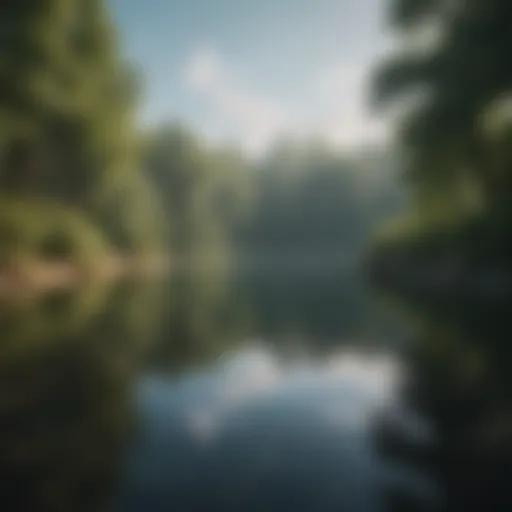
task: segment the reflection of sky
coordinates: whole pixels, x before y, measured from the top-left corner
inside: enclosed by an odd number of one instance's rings
[[[391,359],[342,353],[322,361],[280,361],[278,356],[262,348],[252,348],[227,358],[206,372],[188,376],[175,382],[159,377],[148,377],[140,385],[140,403],[143,422],[141,435],[128,471],[128,485],[125,490],[122,510],[139,510],[143,507],[152,510],[240,510],[340,510],[377,511],[379,485],[393,476],[391,471],[378,460],[369,443],[367,427],[371,425],[372,414],[393,402],[394,391],[400,375],[398,365]]]

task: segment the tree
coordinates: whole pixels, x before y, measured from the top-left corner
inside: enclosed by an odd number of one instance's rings
[[[438,0],[394,0],[392,7],[392,24],[404,38],[404,49],[409,49],[411,39],[427,33],[436,35],[427,46],[423,45],[418,51],[406,51],[388,61],[378,73],[375,90],[378,103],[386,104],[395,99],[405,99],[410,92],[416,95],[401,127],[402,141],[411,159],[406,175],[421,194],[451,203],[464,202],[468,196],[467,191],[476,189],[484,208],[489,209],[502,208],[510,202],[512,189],[512,175],[509,155],[496,155],[497,147],[489,132],[487,120],[491,108],[503,110],[503,100],[508,98],[512,84],[512,71],[508,63],[508,52],[512,42],[512,4],[507,0],[456,0],[449,2]],[[511,152],[501,146],[500,151]]]
[[[243,162],[239,156],[231,152],[209,149],[192,134],[181,126],[167,125],[158,128],[148,135],[144,151],[144,166],[147,174],[159,192],[161,202],[164,206],[167,224],[169,227],[168,244],[175,257],[184,261],[199,258],[205,261],[214,255],[224,251],[231,232],[243,211],[247,197],[242,170]]]
[[[138,168],[138,143],[134,125],[135,104],[138,90],[136,77],[120,57],[112,24],[103,0],[35,0],[24,2],[9,0],[3,8],[0,29],[0,81],[0,144],[2,149],[0,184],[5,191],[12,193],[50,196],[59,201],[79,206],[96,221],[118,248],[128,250],[155,243],[156,235],[153,228],[157,223],[157,214],[153,209],[148,186]],[[133,210],[138,212],[139,222],[133,222]]]

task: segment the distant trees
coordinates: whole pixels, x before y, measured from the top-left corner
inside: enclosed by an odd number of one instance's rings
[[[375,225],[401,205],[401,192],[395,181],[394,159],[392,153],[379,148],[371,148],[359,154],[342,155],[325,146],[307,142],[278,146],[260,161],[252,161],[230,150],[210,147],[192,132],[179,125],[169,124],[155,128],[147,134],[143,148],[143,168],[152,183],[164,211],[167,234],[166,242],[175,261],[203,266],[217,262],[229,253],[243,261],[261,257],[278,257],[292,261],[308,256],[337,259],[343,254],[349,255],[359,251]]]
[[[253,209],[243,229],[239,230],[238,245],[246,253],[278,255],[293,259],[306,254],[322,258],[326,257],[339,258],[340,252],[345,253],[360,249],[371,229],[382,216],[387,214],[399,204],[398,190],[394,182],[388,156],[382,151],[378,163],[366,158],[371,153],[353,156],[341,155],[326,148],[306,144],[277,149],[249,173],[254,193]],[[380,187],[382,175],[389,180],[388,187]]]
[[[193,260],[204,263],[223,255],[230,240],[230,235],[246,209],[249,198],[248,184],[245,174],[245,162],[235,153],[208,148],[199,138],[183,127],[171,124],[156,128],[147,135],[143,155],[143,166],[157,193],[156,198],[162,205],[167,227],[166,242],[176,260],[189,263]]]

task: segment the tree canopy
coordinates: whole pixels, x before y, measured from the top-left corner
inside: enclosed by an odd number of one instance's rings
[[[393,25],[403,39],[403,51],[390,59],[378,72],[375,87],[375,98],[378,104],[383,105],[415,95],[400,127],[401,139],[409,154],[408,178],[422,193],[447,201],[466,204],[470,189],[474,197],[476,193],[484,209],[502,207],[509,202],[512,188],[512,173],[510,169],[510,151],[502,141],[510,139],[510,118],[501,121],[500,129],[496,131],[496,120],[492,114],[497,110],[504,112],[504,107],[510,99],[512,72],[506,61],[512,41],[512,4],[506,0],[456,0],[449,2],[437,0],[396,0],[392,3],[391,16]],[[431,37],[423,37],[424,44],[418,49],[410,51],[410,39],[429,33]]]
[[[35,0],[30,2],[7,1],[2,8],[0,59],[0,185],[3,190],[19,195],[42,196],[79,207],[104,231],[115,247],[126,250],[154,244],[157,215],[149,198],[148,186],[138,167],[138,135],[135,128],[135,110],[138,88],[136,76],[121,57],[107,7],[102,0]],[[139,219],[134,219],[134,209]]]

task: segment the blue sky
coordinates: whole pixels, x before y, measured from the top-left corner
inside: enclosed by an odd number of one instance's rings
[[[384,0],[110,0],[114,18],[119,28],[125,54],[139,65],[146,80],[146,95],[141,116],[145,123],[152,124],[167,119],[182,120],[211,140],[236,143],[249,153],[261,153],[277,138],[285,134],[322,137],[334,145],[344,147],[382,138],[386,130],[382,123],[369,118],[365,106],[366,80],[368,71],[382,52],[386,42],[382,31]]]

